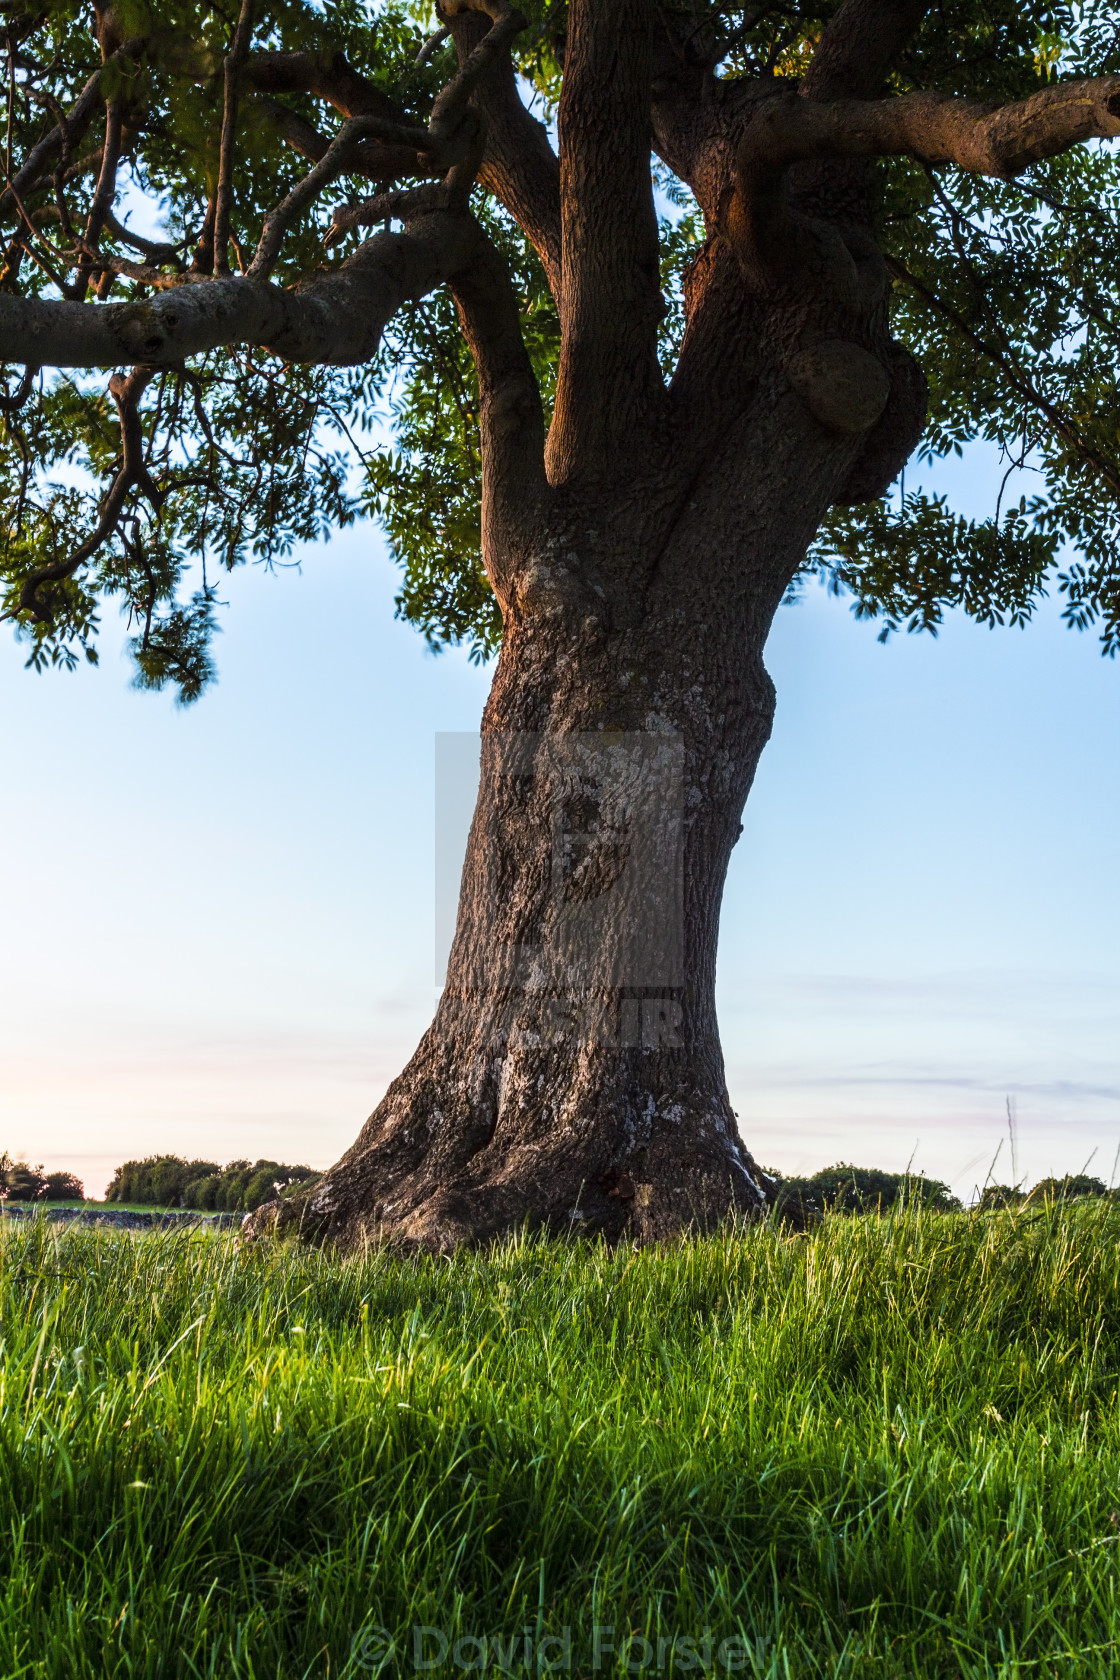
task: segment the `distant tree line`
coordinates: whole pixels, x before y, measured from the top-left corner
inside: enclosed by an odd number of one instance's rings
[[[1120,1200],[1120,1189],[1110,1189],[1100,1178],[1083,1174],[1057,1178],[1051,1177],[1041,1180],[1028,1192],[1007,1185],[985,1185],[978,1204],[981,1208],[1011,1208],[1048,1201],[1068,1200],[1083,1197],[1108,1197]]]
[[[270,1160],[234,1160],[223,1167],[214,1162],[164,1155],[126,1162],[118,1168],[105,1194],[108,1201],[165,1207],[180,1207],[206,1211],[250,1212],[288,1189],[315,1181],[320,1175],[307,1165],[289,1165]]]
[[[226,1164],[162,1155],[126,1162],[116,1169],[105,1200],[149,1206],[189,1208],[204,1212],[250,1212],[278,1195],[312,1184],[320,1175],[307,1165],[290,1165],[270,1160],[236,1160]],[[939,1212],[960,1211],[962,1205],[946,1184],[919,1173],[892,1173],[840,1162],[808,1177],[786,1176],[776,1169],[765,1169],[775,1184],[770,1198],[777,1213],[801,1224],[811,1223],[828,1212],[846,1214],[886,1213],[900,1204],[915,1203]],[[34,1165],[0,1150],[0,1202],[83,1201],[84,1185],[76,1175],[66,1171],[45,1172],[42,1164]],[[1081,1174],[1041,1179],[1029,1192],[1006,1185],[985,1185],[977,1205],[982,1211],[1088,1197],[1120,1198],[1120,1189],[1110,1189],[1099,1177]]]
[[[919,1173],[891,1173],[839,1162],[808,1177],[787,1177],[775,1169],[765,1169],[776,1182],[771,1198],[776,1211],[797,1223],[811,1223],[828,1212],[847,1214],[885,1213],[900,1204],[916,1203],[938,1212],[959,1212],[963,1206],[946,1184]],[[1005,1185],[985,1185],[976,1205],[981,1211],[1089,1197],[1120,1199],[1120,1189],[1110,1189],[1101,1179],[1083,1174],[1044,1178],[1028,1192]]]
[[[33,1166],[23,1159],[14,1159],[5,1151],[0,1151],[0,1200],[23,1203],[45,1200],[84,1200],[84,1185],[74,1174],[63,1171],[46,1173],[41,1163]]]
[[[919,1173],[892,1173],[842,1162],[822,1169],[809,1177],[786,1176],[775,1169],[763,1169],[776,1181],[771,1200],[777,1212],[801,1223],[811,1222],[829,1212],[848,1214],[885,1213],[900,1203],[918,1203],[932,1210],[946,1212],[959,1211],[962,1205],[945,1184]]]

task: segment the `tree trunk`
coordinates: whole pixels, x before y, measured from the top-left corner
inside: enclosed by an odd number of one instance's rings
[[[726,1086],[713,997],[721,894],[744,803],[772,723],[774,696],[760,653],[781,588],[734,603],[711,594],[707,612],[673,576],[672,552],[661,559],[638,624],[618,626],[621,611],[572,586],[555,544],[531,573],[517,613],[508,625],[483,721],[480,789],[465,860],[456,933],[443,994],[430,1030],[351,1148],[305,1201],[274,1206],[249,1224],[253,1231],[298,1221],[304,1234],[352,1245],[372,1239],[446,1250],[523,1226],[649,1239],[765,1208],[767,1182],[739,1137]],[[787,514],[783,542],[803,553],[805,533]]]
[[[467,853],[447,984],[430,1030],[353,1145],[305,1201],[274,1205],[248,1224],[249,1233],[287,1224],[348,1246],[382,1239],[442,1250],[528,1226],[651,1240],[765,1208],[767,1182],[739,1137],[726,1086],[713,997],[721,894],[744,803],[773,720],[774,693],[761,658],[773,616],[829,505],[890,477],[921,398],[887,333],[882,264],[874,252],[845,257],[850,285],[815,316],[804,300],[753,302],[727,249],[717,246],[694,267],[691,322],[669,402],[625,348],[608,368],[570,299],[564,319],[573,338],[567,386],[560,380],[542,473],[542,428],[514,313],[490,331],[485,300],[498,294],[482,264],[452,281],[461,320],[480,370],[484,472],[483,553],[504,613],[504,641],[483,722],[480,793]],[[875,303],[873,328],[853,325],[856,295]],[[614,295],[605,281],[589,298]],[[848,336],[835,337],[838,308]]]

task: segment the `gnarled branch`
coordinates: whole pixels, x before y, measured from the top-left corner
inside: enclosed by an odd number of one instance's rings
[[[561,296],[561,228],[559,163],[543,124],[533,117],[520,97],[515,70],[507,52],[496,55],[474,89],[473,102],[486,119],[486,145],[479,172],[479,183],[499,200],[526,234],[542,261],[552,294],[559,304]],[[485,15],[465,7],[453,13],[449,25],[462,61],[467,61],[486,29]]]
[[[757,110],[740,144],[737,161],[738,189],[727,229],[749,268],[759,272],[780,270],[798,250],[806,224],[786,209],[784,175],[793,164],[813,159],[907,155],[931,163],[947,163],[968,172],[1009,179],[1041,159],[1060,153],[1087,139],[1120,136],[1120,75],[1054,84],[1022,100],[1004,104],[956,98],[930,91],[913,92],[894,99],[819,103],[793,95],[769,100]]]
[[[550,494],[544,468],[544,428],[540,392],[522,337],[517,297],[504,260],[483,231],[475,223],[470,259],[451,276],[450,287],[478,374],[483,471],[482,548],[488,575],[503,609],[511,598],[518,569],[531,557],[534,537],[539,544],[542,516]]]
[[[444,281],[469,258],[471,219],[440,214],[419,218],[405,233],[379,233],[331,273],[289,290],[242,276],[194,282],[145,302],[100,305],[0,295],[0,362],[71,367],[115,367],[138,362],[161,368],[216,348],[248,344],[266,347],[289,360],[351,366],[375,355],[385,323],[405,301],[420,297]]]

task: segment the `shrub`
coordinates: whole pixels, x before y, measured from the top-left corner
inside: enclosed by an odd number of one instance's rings
[[[43,1195],[46,1182],[41,1165],[31,1166],[24,1160],[13,1160],[5,1153],[3,1157],[2,1192],[3,1198],[12,1202],[23,1203],[35,1201]]]
[[[191,1181],[186,1188],[183,1199],[186,1207],[202,1211],[215,1211],[218,1206],[217,1196],[221,1181],[221,1174],[216,1172]]]
[[[106,1200],[144,1205],[169,1206],[186,1205],[186,1192],[191,1182],[221,1172],[217,1163],[199,1160],[190,1161],[171,1155],[153,1156],[137,1161],[128,1161],[118,1168],[106,1193]]]
[[[156,1206],[179,1206],[204,1211],[249,1212],[283,1192],[318,1176],[308,1165],[293,1166],[270,1160],[234,1160],[222,1168],[216,1163],[167,1155],[126,1162],[118,1168],[106,1194],[106,1200]]]
[[[84,1185],[74,1174],[66,1171],[57,1171],[46,1174],[42,1194],[44,1198],[54,1200],[84,1200]]]
[[[1065,1176],[1061,1179],[1050,1177],[1039,1181],[1032,1189],[1026,1199],[1030,1202],[1068,1200],[1086,1196],[1102,1197],[1108,1194],[1108,1188],[1100,1178],[1083,1174]]]
[[[777,1213],[802,1223],[812,1223],[828,1211],[839,1213],[885,1213],[901,1202],[917,1202],[933,1211],[945,1212],[959,1210],[961,1205],[945,1183],[926,1178],[924,1174],[893,1173],[841,1163],[820,1170],[809,1178],[790,1178],[771,1172],[777,1181],[773,1200]]]
[[[1019,1207],[1026,1198],[1024,1192],[1010,1186],[989,1184],[984,1187],[977,1205],[981,1209],[1007,1209]]]

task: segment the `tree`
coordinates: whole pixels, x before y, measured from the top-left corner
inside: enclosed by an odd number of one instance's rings
[[[200,1160],[189,1161],[172,1155],[150,1157],[140,1160],[127,1161],[117,1168],[105,1194],[106,1201],[165,1207],[192,1205],[187,1195],[188,1188],[195,1182],[221,1171],[217,1163]]]
[[[60,1170],[45,1174],[42,1196],[46,1200],[81,1201],[85,1199],[83,1182],[72,1172]]]
[[[106,1200],[164,1207],[182,1207],[206,1211],[251,1211],[296,1185],[319,1178],[308,1165],[293,1166],[264,1159],[251,1163],[246,1160],[234,1160],[222,1168],[217,1163],[169,1156],[157,1156],[126,1162],[117,1168],[106,1193]]]
[[[765,1204],[768,1183],[736,1132],[713,1009],[716,934],[724,875],[775,703],[762,655],[773,613],[807,572],[822,571],[884,625],[935,628],[947,604],[988,622],[1022,621],[1054,580],[1073,624],[1100,623],[1106,652],[1119,642],[1116,172],[1105,138],[1120,134],[1120,49],[1108,12],[1059,0],[840,0],[530,0],[438,0],[437,18],[377,0],[289,1],[265,14],[131,0],[96,12],[92,34],[71,0],[48,10],[7,13],[9,78],[0,355],[14,369],[4,398],[6,611],[36,666],[94,658],[98,610],[112,599],[129,615],[139,683],[196,697],[208,682],[219,570],[253,556],[266,564],[364,509],[382,517],[405,573],[398,608],[432,640],[500,651],[484,721],[481,778],[447,983],[432,1028],[353,1146],[308,1197],[272,1204],[272,1218],[348,1242],[376,1233],[441,1249],[522,1223],[651,1236]],[[935,455],[979,435],[1002,448],[1007,472],[991,519],[968,522],[934,496],[886,496],[921,439]],[[378,390],[388,403],[396,447],[371,439]],[[1037,493],[1004,507],[1016,469],[1034,470]]]
[[[900,1203],[907,1205],[915,1203],[936,1212],[960,1212],[961,1204],[945,1183],[927,1178],[922,1173],[894,1173],[839,1163],[820,1170],[810,1177],[787,1177],[773,1170],[766,1174],[776,1182],[773,1204],[777,1212],[802,1224],[820,1219],[826,1211],[849,1214],[885,1213]]]
[[[3,1158],[2,1183],[0,1187],[0,1195],[3,1199],[17,1203],[28,1203],[40,1199],[44,1193],[46,1182],[41,1164],[33,1166],[23,1159],[12,1160],[5,1152]]]

